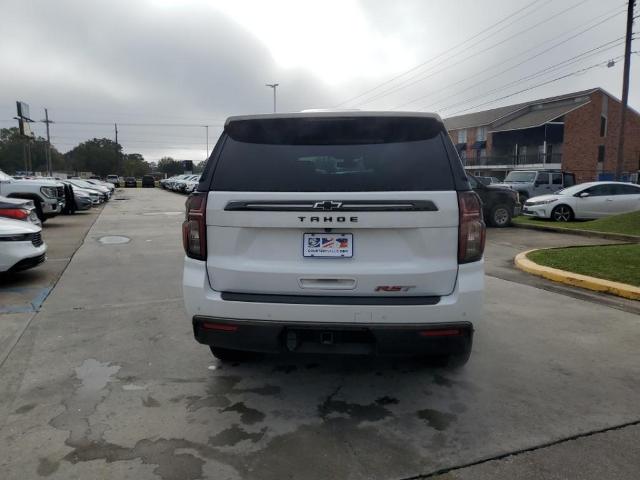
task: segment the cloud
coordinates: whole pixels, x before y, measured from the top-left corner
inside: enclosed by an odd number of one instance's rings
[[[124,124],[141,123],[180,123],[210,126],[211,145],[219,133],[219,126],[228,115],[267,112],[272,108],[271,90],[263,84],[278,81],[278,104],[281,111],[333,107],[445,51],[527,4],[529,0],[447,1],[328,0],[314,3],[291,0],[253,1],[166,0],[89,2],[76,0],[4,2],[0,18],[0,63],[10,75],[0,75],[0,127],[15,114],[15,99],[28,102],[35,119],[46,106],[57,123],[53,125],[54,143],[63,151],[91,136],[113,136],[113,122],[121,123],[119,138],[128,152],[140,151],[151,161],[163,155],[199,159],[207,154],[203,127],[146,127]],[[492,73],[511,64],[504,59],[529,55],[526,50],[614,8],[591,0],[563,15],[552,16],[572,4],[538,1],[539,7],[486,41],[475,40],[414,72],[414,83],[404,88],[397,80],[345,107],[364,102],[361,108],[386,109],[429,95],[426,100],[409,103],[406,109],[425,107],[431,100],[481,97],[496,87],[622,35],[625,20],[621,15],[578,38],[493,80],[482,81]],[[600,85],[617,95],[620,90],[620,67],[599,69],[508,99],[507,103]],[[488,49],[495,42],[550,17],[540,26],[498,46]],[[623,50],[618,48],[570,68],[582,67]],[[638,106],[640,93],[632,89],[631,104]],[[65,125],[64,120],[106,124]],[[638,73],[637,60],[632,70],[632,84]],[[35,124],[36,133],[43,134],[42,124]],[[445,101],[433,108],[447,107]],[[489,66],[490,72],[477,74]]]

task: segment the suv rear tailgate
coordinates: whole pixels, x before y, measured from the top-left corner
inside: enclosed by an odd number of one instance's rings
[[[453,291],[457,275],[458,209],[456,191],[408,192],[278,192],[210,192],[207,203],[207,269],[211,286],[215,291],[273,294],[380,296],[385,295],[447,295]],[[286,211],[228,209],[231,202],[264,202],[268,205],[296,203],[301,208],[327,199],[345,202],[377,202],[388,205],[391,211]],[[311,258],[303,256],[303,237],[304,233],[344,233],[353,235],[353,257]],[[428,210],[398,210],[402,202],[432,205]]]

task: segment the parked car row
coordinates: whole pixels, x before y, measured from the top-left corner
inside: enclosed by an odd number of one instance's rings
[[[46,261],[47,246],[42,237],[42,225],[45,220],[61,213],[70,214],[78,210],[86,210],[110,200],[115,188],[113,184],[96,179],[82,179],[76,178],[64,179],[41,177],[16,179],[0,171],[0,209],[0,272],[13,272],[32,268]]]
[[[159,182],[161,187],[168,190],[172,190],[180,193],[184,193],[188,194],[193,192],[197,186],[199,182],[200,176],[199,174],[183,174],[164,179]]]
[[[155,188],[155,178],[151,175],[143,175],[141,180],[141,184],[142,188]],[[137,188],[138,180],[134,177],[125,177],[124,182],[124,188]]]

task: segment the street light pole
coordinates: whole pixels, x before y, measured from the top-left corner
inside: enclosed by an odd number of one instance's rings
[[[276,113],[276,90],[279,85],[278,83],[275,83],[271,84],[266,84],[264,85],[273,89],[273,112]]]

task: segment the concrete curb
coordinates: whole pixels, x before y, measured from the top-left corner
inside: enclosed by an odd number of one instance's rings
[[[552,226],[523,224],[512,223],[513,227],[553,232],[560,233],[565,233],[588,237],[595,238],[601,238],[636,243],[640,243],[640,237],[638,236],[622,234],[611,233],[586,230],[578,230]]]
[[[527,254],[542,249],[533,249],[521,253],[516,256],[514,260],[516,267],[526,272],[554,281],[595,291],[602,292],[633,300],[640,300],[640,287],[579,274],[540,265],[528,259]]]

